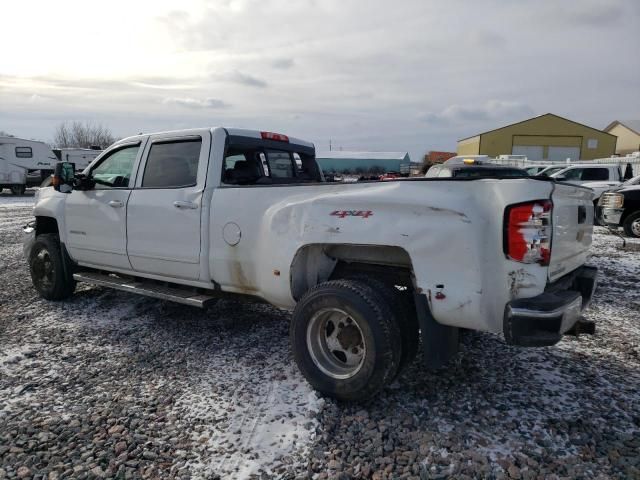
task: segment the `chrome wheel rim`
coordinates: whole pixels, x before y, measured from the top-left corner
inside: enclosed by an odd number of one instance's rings
[[[53,262],[49,253],[46,249],[41,249],[34,257],[32,263],[32,270],[34,282],[39,289],[47,289],[52,287],[54,282],[55,269],[54,268]]]
[[[632,233],[637,237],[640,237],[640,218],[635,220],[631,223],[631,229]]]
[[[323,373],[335,379],[347,379],[357,374],[362,367],[366,354],[366,347],[362,330],[356,319],[342,310],[335,308],[325,308],[314,314],[307,327],[307,347],[313,362]]]

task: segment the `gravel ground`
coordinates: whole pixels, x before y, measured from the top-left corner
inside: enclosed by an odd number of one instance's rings
[[[620,240],[597,228],[591,261],[602,269],[601,283],[588,317],[599,323],[595,337],[568,338],[553,348],[521,349],[506,346],[498,335],[471,333],[463,338],[462,352],[448,368],[429,374],[417,362],[368,406],[344,405],[317,397],[294,367],[288,348],[288,313],[265,305],[221,301],[206,311],[82,285],[72,300],[64,303],[46,302],[35,296],[22,255],[19,229],[31,216],[31,197],[18,199],[1,193],[0,202],[0,479],[9,478],[328,478],[640,478],[640,292],[637,287],[640,270],[640,250],[619,250]]]

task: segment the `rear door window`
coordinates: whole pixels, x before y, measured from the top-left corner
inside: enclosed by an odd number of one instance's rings
[[[605,181],[609,180],[609,168],[589,168],[584,169],[581,180],[585,181]]]
[[[194,139],[165,142],[156,142],[151,146],[146,163],[142,183],[142,188],[181,188],[197,185],[197,173],[202,141],[199,137],[198,139]]]

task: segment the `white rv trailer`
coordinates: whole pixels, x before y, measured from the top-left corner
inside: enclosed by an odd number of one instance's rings
[[[54,170],[57,159],[50,147],[43,142],[19,138],[11,136],[0,136],[0,189],[9,187],[14,194],[23,194],[27,186],[37,185]]]
[[[92,148],[89,149],[85,148],[54,148],[53,151],[59,161],[74,163],[76,170],[84,170],[96,157],[102,153],[102,149]]]

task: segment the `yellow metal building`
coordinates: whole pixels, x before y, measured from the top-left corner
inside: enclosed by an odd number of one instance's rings
[[[460,140],[457,147],[457,155],[488,155],[493,158],[503,154],[525,155],[530,160],[541,160],[564,161],[568,158],[574,161],[579,160],[590,160],[607,157],[614,154],[616,146],[616,136],[547,112],[546,114]]]
[[[617,136],[616,154],[621,155],[625,155],[633,152],[640,151],[640,120],[630,120],[626,121],[614,121],[603,130]]]

